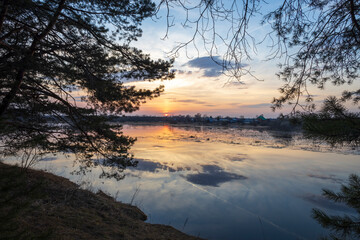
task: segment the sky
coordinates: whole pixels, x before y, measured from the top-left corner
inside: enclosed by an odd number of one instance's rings
[[[248,75],[242,76],[240,80],[231,78],[222,72],[222,68],[211,59],[205,48],[201,39],[194,39],[197,49],[191,44],[186,48],[180,49],[176,55],[174,67],[176,74],[175,79],[166,81],[144,82],[129,82],[128,85],[134,85],[139,88],[153,89],[160,85],[165,85],[165,90],[161,96],[149,101],[141,106],[139,110],[131,115],[152,115],[156,116],[173,115],[193,115],[197,113],[205,114],[209,116],[226,116],[237,117],[241,116],[252,117],[262,114],[266,117],[277,117],[281,113],[286,114],[290,113],[292,107],[288,106],[274,112],[270,109],[272,98],[281,96],[278,90],[283,84],[276,75],[279,70],[278,64],[284,59],[278,58],[269,61],[265,61],[271,50],[267,41],[257,47],[257,53],[251,53],[251,59],[243,59],[243,67],[250,71],[253,76]],[[175,18],[174,22],[175,26],[171,27],[166,38],[163,38],[167,32],[164,9],[159,12],[160,19],[148,19],[142,24],[143,36],[131,45],[141,49],[145,52],[150,54],[152,58],[167,58],[174,47],[180,43],[188,41],[192,38],[193,28],[183,28],[181,24],[185,22],[183,10],[174,8],[172,14]],[[348,86],[338,87],[333,87],[328,84],[323,91],[311,86],[310,91],[319,107],[325,97],[331,95],[339,95],[344,90],[349,88]],[[249,31],[259,42],[269,30],[269,25],[260,25],[261,15],[255,17],[249,24]],[[225,49],[223,44],[218,43],[219,53],[213,53],[213,59],[221,61]],[[224,23],[219,23],[217,33],[225,35],[228,26]],[[271,5],[263,7],[262,11],[266,11],[271,7],[277,7],[275,0]],[[191,17],[196,17],[196,13],[192,13]],[[354,111],[356,107],[350,106]]]

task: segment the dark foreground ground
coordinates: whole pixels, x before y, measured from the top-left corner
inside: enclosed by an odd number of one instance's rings
[[[29,170],[25,173],[22,169],[0,163],[0,239],[148,239],[198,239],[187,235],[169,226],[145,223],[146,215],[136,207],[127,204],[116,202],[112,198],[101,192],[96,194],[81,189],[75,184],[64,178],[41,171]]]

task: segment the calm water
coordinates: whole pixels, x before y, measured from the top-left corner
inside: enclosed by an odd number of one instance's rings
[[[70,174],[74,167],[71,160],[60,156],[47,158],[36,166],[63,176],[95,191],[101,189],[123,202],[131,202],[136,205],[148,215],[150,223],[168,224],[187,233],[209,239],[315,239],[327,233],[318,223],[311,218],[311,209],[315,207],[320,208],[332,214],[353,214],[352,210],[342,205],[332,203],[321,196],[321,188],[328,188],[338,190],[341,183],[346,183],[349,173],[360,173],[360,164],[359,149],[350,148],[344,149],[331,149],[329,146],[304,140],[299,136],[286,135],[279,138],[281,134],[255,130],[244,130],[228,128],[205,127],[138,126],[124,125],[124,131],[127,135],[139,137],[132,150],[139,162],[138,167],[126,169],[126,179],[119,181],[98,179],[99,172],[95,170],[84,176],[75,176]]]

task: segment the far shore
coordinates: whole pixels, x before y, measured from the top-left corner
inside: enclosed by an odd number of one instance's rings
[[[160,121],[154,121],[156,122],[148,121],[143,121],[116,121],[114,122],[123,125],[148,126],[162,126],[166,125],[171,126],[183,128],[192,127],[196,127],[219,128],[233,128],[244,129],[267,130],[273,131],[292,132],[301,132],[301,125],[293,125],[287,121],[282,124],[280,122],[276,122],[276,124],[250,124],[228,123],[224,124],[201,122],[182,122]]]

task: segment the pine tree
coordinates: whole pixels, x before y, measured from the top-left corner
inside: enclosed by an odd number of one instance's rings
[[[118,171],[111,172],[103,170],[102,176],[121,178],[121,170],[127,166],[136,165],[128,151],[135,139],[122,135],[121,126],[108,124],[105,115],[136,111],[141,103],[158,96],[163,90],[162,85],[152,91],[124,85],[125,80],[161,80],[173,78],[174,74],[169,70],[173,61],[154,60],[140,50],[130,46],[131,42],[141,36],[140,24],[144,18],[154,15],[155,5],[149,0],[129,1],[105,0],[57,0],[53,1],[33,0],[0,0],[0,129],[1,153],[5,155],[16,154],[25,149],[37,149],[37,154],[64,152],[74,152],[81,165],[81,172],[94,165],[115,167]],[[75,97],[74,93],[81,95],[81,99]]]

